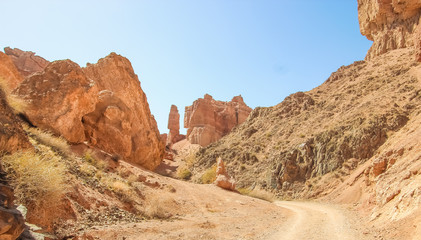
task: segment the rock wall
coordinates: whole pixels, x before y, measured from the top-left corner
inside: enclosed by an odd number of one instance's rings
[[[34,54],[36,53],[28,51],[23,51],[17,48],[12,49],[9,47],[7,47],[3,49],[7,55],[9,55],[12,60],[19,71],[23,76],[27,76],[32,74],[36,72],[40,72],[44,70],[49,63],[50,62],[41,57]]]
[[[161,140],[156,122],[150,112],[146,97],[140,86],[140,83],[128,59],[114,53],[112,53],[95,64],[88,64],[86,68],[82,68],[70,60],[55,61],[48,65],[45,71],[28,76],[15,91],[20,96],[26,100],[29,106],[25,113],[33,125],[62,136],[72,143],[78,143],[85,142],[109,153],[117,155],[130,162],[138,164],[149,169],[153,169],[162,161],[164,145]]]
[[[383,54],[391,50],[401,48],[420,46],[418,37],[420,30],[419,23],[421,12],[421,1],[417,0],[358,0],[358,15],[361,33],[374,43],[367,54],[366,59],[371,59],[376,56]]]
[[[207,94],[204,97],[197,100],[192,105],[185,108],[184,127],[188,128],[187,133],[187,139],[194,144],[199,144],[202,146],[206,146],[218,140],[230,132],[232,128],[242,123],[246,120],[252,109],[245,104],[241,96],[234,97],[230,102],[217,101]]]

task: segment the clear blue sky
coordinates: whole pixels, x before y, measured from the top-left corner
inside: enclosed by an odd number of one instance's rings
[[[161,133],[167,131],[167,121],[171,103],[178,106],[183,121],[184,107],[192,104],[194,100],[208,93],[218,100],[229,101],[233,96],[241,94],[247,104],[251,107],[276,105],[293,92],[310,90],[325,81],[331,73],[341,66],[363,59],[371,43],[360,34],[357,15],[357,0],[193,0],[121,0],[25,1],[0,1],[2,30],[0,37],[0,48],[8,46],[33,51],[48,60],[71,59],[83,67],[88,62],[92,63],[114,51],[130,59],[145,92]]]

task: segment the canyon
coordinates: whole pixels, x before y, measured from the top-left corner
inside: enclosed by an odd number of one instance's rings
[[[208,93],[185,108],[184,126],[187,130],[186,136],[180,134],[180,116],[177,106],[171,105],[168,117],[168,134],[160,134],[146,96],[129,60],[115,52],[83,68],[71,60],[48,61],[32,52],[9,48],[0,53],[0,150],[1,154],[0,189],[0,239],[104,239],[239,239],[418,239],[421,234],[421,129],[421,33],[419,22],[421,15],[421,2],[414,0],[358,0],[358,17],[361,34],[374,42],[365,59],[339,68],[321,85],[309,91],[292,93],[276,106],[251,109],[240,95],[227,102],[216,100]]]

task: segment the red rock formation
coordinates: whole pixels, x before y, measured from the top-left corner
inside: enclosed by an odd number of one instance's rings
[[[69,60],[63,60],[51,63],[42,73],[29,76],[21,84],[16,90],[16,93],[28,102],[28,106],[25,113],[30,121],[36,126],[62,136],[69,141],[73,143],[79,143],[85,141],[84,128],[82,121],[82,117],[95,109],[96,97],[98,89],[94,82],[86,77],[85,73],[79,65]]]
[[[169,115],[168,124],[169,133],[168,136],[166,143],[170,146],[175,143],[184,139],[185,139],[185,136],[179,133],[180,125],[179,121],[180,115],[179,115],[177,107],[174,105],[172,105],[171,108]]]
[[[387,52],[394,49],[412,47],[418,44],[420,39],[416,40],[416,32],[418,32],[418,25],[421,14],[421,2],[417,0],[358,0],[358,15],[360,26],[360,32],[370,40],[374,41],[372,46],[368,52],[366,58],[369,59]]]
[[[149,169],[153,169],[162,161],[164,147],[155,120],[150,112],[146,97],[140,86],[140,82],[134,72],[129,60],[112,52],[107,58],[100,59],[97,64],[90,64],[85,68],[81,68],[75,63],[69,60],[57,61],[50,63],[43,73],[31,75],[17,88],[16,93],[23,97],[30,105],[25,113],[30,121],[37,126],[63,136],[72,143],[78,143],[86,141],[91,145],[110,153],[117,155],[128,161],[138,164]]]
[[[1,198],[0,205],[0,239],[9,240],[13,240],[18,238],[25,229],[25,221],[22,215],[19,211],[15,209],[13,202],[14,198],[13,191],[10,187],[0,183],[0,200]]]
[[[23,77],[22,76],[16,68],[13,62],[10,58],[9,56],[2,52],[0,52],[0,81],[3,81],[4,84],[7,84],[7,86],[10,90],[14,89],[23,81]]]
[[[128,59],[114,53],[112,53],[105,58],[100,59],[96,64],[89,64],[84,70],[87,77],[94,80],[97,84],[100,91],[99,96],[99,101],[96,105],[95,111],[84,119],[89,120],[90,126],[86,132],[86,137],[91,143],[104,150],[112,153],[120,155],[131,162],[138,164],[149,169],[153,169],[159,165],[163,157],[164,145],[162,144],[156,121],[150,111],[146,96],[141,88],[140,83]]]
[[[10,56],[10,57],[19,71],[23,76],[27,76],[32,74],[36,72],[40,72],[44,70],[49,63],[49,61],[48,61],[43,58],[39,56],[36,56],[34,52],[27,51],[23,51],[17,48],[12,49],[9,47],[5,47],[7,48],[4,48],[5,53]]]
[[[235,180],[229,176],[225,168],[224,163],[220,157],[217,160],[216,179],[214,183],[217,186],[228,190],[235,191]]]
[[[199,144],[202,146],[206,146],[209,144],[218,140],[230,132],[232,128],[242,123],[246,120],[252,109],[245,104],[241,96],[236,96],[229,102],[216,101],[210,95],[206,94],[203,99],[201,97],[193,103],[193,105],[185,108],[184,127],[188,128],[187,133],[187,139],[194,144]]]

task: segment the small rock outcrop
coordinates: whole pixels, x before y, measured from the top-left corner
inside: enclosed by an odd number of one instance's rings
[[[417,46],[418,50],[420,47],[420,38],[416,39],[420,32],[419,22],[421,14],[421,2],[417,0],[358,0],[358,15],[361,33],[374,43],[367,54],[366,59],[370,59],[374,57],[395,49]]]
[[[206,146],[218,140],[230,132],[232,128],[242,123],[246,120],[252,109],[245,104],[241,95],[235,97],[229,102],[218,101],[213,99],[210,95],[206,94],[204,97],[197,100],[192,105],[185,108],[184,127],[188,128],[187,133],[187,139],[193,144],[199,144],[202,146]]]
[[[82,68],[77,64],[69,60],[55,61],[48,65],[45,71],[28,76],[15,91],[20,96],[26,100],[28,107],[25,113],[30,122],[36,126],[62,136],[72,143],[88,142],[89,145],[94,146],[111,154],[116,155],[130,162],[138,164],[149,169],[154,169],[162,161],[164,145],[161,140],[155,119],[150,112],[146,97],[140,86],[140,83],[128,59],[114,53],[112,53],[95,64],[88,64],[86,68]]]
[[[23,81],[23,77],[16,68],[13,62],[10,58],[9,56],[2,52],[0,52],[0,81],[3,81],[3,84],[7,84],[8,89],[14,89]]]
[[[25,229],[25,222],[24,218],[21,213],[15,209],[13,202],[14,198],[13,193],[13,189],[6,185],[0,183],[0,239],[9,240],[14,240],[18,238],[22,233]]]
[[[214,183],[217,186],[224,189],[232,191],[235,191],[235,180],[229,176],[225,168],[225,166],[223,161],[220,157],[217,159],[216,178],[216,179]]]
[[[169,114],[168,125],[169,133],[167,137],[167,145],[171,146],[173,144],[181,140],[185,139],[185,136],[179,133],[180,125],[179,120],[180,122],[180,115],[178,111],[177,106],[173,105],[172,104],[171,109]]]
[[[23,51],[17,48],[11,49],[13,48],[7,47],[3,49],[7,55],[9,55],[12,60],[19,71],[23,76],[27,76],[32,74],[36,72],[40,72],[44,70],[47,66],[50,62],[41,57],[34,54],[36,53],[28,51]]]

